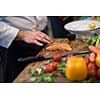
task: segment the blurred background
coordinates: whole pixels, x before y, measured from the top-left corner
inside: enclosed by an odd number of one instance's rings
[[[72,21],[79,20],[86,20],[87,19],[100,21],[100,16],[48,16],[48,22],[49,20],[48,27],[48,33],[51,37],[56,38],[66,38],[66,34],[70,33],[68,31],[64,29],[64,25]]]

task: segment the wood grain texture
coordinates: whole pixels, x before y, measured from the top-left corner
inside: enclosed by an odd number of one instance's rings
[[[42,65],[43,61],[40,62],[34,62],[30,64],[29,63],[23,71],[22,71],[14,81],[16,83],[21,83],[28,82],[29,79],[30,81],[29,71],[30,67],[32,69],[34,69],[40,66],[41,63]],[[67,39],[54,39],[54,41],[51,45],[50,43],[51,46],[53,43],[69,43],[71,46],[74,52],[75,51],[88,50],[88,48],[85,42],[81,40],[68,41]],[[51,51],[53,52],[49,51],[48,52],[45,48],[38,54],[46,55],[58,53],[62,53],[65,51]],[[60,83],[68,83],[72,81],[66,80],[66,79],[62,77],[57,77],[59,78],[55,79],[55,82]]]

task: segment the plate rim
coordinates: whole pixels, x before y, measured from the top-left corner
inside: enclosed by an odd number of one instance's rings
[[[68,23],[64,25],[64,28],[69,31],[74,32],[85,32],[94,31],[98,29],[100,29],[100,26],[96,28],[84,30],[80,30],[68,29],[66,27],[66,25],[77,22],[88,21],[94,21],[100,23],[99,21],[93,20],[76,20],[78,21],[73,21]]]

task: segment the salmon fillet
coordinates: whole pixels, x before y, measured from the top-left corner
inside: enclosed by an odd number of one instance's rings
[[[52,45],[47,47],[46,50],[53,51],[57,50],[64,51],[72,51],[72,50],[71,46],[67,43],[55,43]]]

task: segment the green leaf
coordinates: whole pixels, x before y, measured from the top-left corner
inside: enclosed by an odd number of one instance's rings
[[[48,60],[43,63],[44,64],[50,64],[51,62],[51,60]]]
[[[92,38],[91,38],[87,40],[87,44],[90,45],[92,44],[93,40]]]
[[[97,80],[96,77],[89,77],[88,82],[92,83],[96,81]]]
[[[30,76],[32,77],[33,76],[37,76],[43,74],[42,68],[38,68],[34,70],[30,69],[29,72]]]
[[[54,82],[54,78],[52,73],[44,73],[44,74],[37,78],[36,82],[43,82],[50,83]]]
[[[29,72],[30,76],[33,77],[31,76],[35,76],[39,73],[35,70],[30,69]]]
[[[95,46],[98,46],[96,45],[100,44],[100,37],[96,42]]]
[[[92,45],[97,46],[100,42],[100,35],[99,35],[95,37],[93,37],[88,39],[87,42],[88,45]]]
[[[80,81],[80,82],[85,83],[95,83],[97,79],[96,77],[91,77],[93,76],[89,77],[88,79]]]

